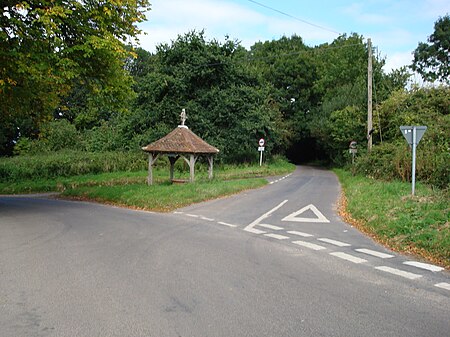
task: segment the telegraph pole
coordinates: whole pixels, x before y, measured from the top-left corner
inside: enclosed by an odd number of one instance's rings
[[[367,84],[368,88],[368,106],[367,129],[368,151],[370,152],[372,148],[372,135],[373,131],[372,118],[372,76],[373,78],[372,69],[372,47],[371,40],[369,37],[368,39],[368,80]]]

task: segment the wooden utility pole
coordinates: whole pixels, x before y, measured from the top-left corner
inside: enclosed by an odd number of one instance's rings
[[[372,76],[373,78],[372,69],[372,47],[371,40],[372,39],[368,38],[368,83],[367,81],[368,88],[368,110],[367,129],[368,151],[370,152],[372,148],[372,135],[373,131],[372,118]]]

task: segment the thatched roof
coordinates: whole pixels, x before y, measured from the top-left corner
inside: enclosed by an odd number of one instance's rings
[[[154,153],[175,153],[206,154],[216,154],[220,151],[218,149],[210,145],[196,135],[185,126],[181,125],[168,134],[164,137],[142,148],[143,151]]]

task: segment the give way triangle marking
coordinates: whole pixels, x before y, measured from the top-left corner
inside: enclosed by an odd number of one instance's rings
[[[282,221],[300,222],[321,223],[328,223],[330,222],[314,205],[310,204],[310,205],[306,206],[299,210],[289,215],[282,219]],[[309,210],[311,211],[315,214],[316,218],[311,218],[299,217],[297,216]]]

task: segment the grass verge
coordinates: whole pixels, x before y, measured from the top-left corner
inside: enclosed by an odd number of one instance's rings
[[[79,175],[68,177],[16,181],[0,183],[0,194],[10,194],[44,192],[61,192],[63,197],[85,200],[92,200],[100,202],[147,210],[167,212],[191,204],[237,193],[246,190],[260,187],[266,184],[266,180],[259,177],[285,174],[293,171],[295,166],[283,160],[277,160],[269,164],[261,166],[251,165],[243,165],[235,166],[229,165],[219,166],[215,171],[215,178],[211,181],[207,179],[207,171],[206,167],[199,166],[196,175],[196,182],[191,184],[172,184],[168,181],[169,169],[164,167],[153,170],[154,186],[146,186],[147,171],[132,172],[115,172],[96,174]],[[175,173],[175,178],[188,180],[190,171],[181,165]]]
[[[223,181],[218,180],[208,181],[202,181],[189,184],[178,184],[162,183],[149,186],[141,184],[98,186],[86,186],[65,190],[61,196],[84,200],[94,200],[99,202],[125,206],[140,209],[162,212],[166,212],[195,203],[209,200],[237,193],[246,190],[260,187],[266,185],[267,181],[261,178],[253,178],[249,179],[243,179]]]
[[[336,169],[335,172],[338,176],[344,191],[344,196],[340,214],[344,219],[375,239],[379,242],[388,246],[394,250],[420,256],[450,270],[450,210],[448,190],[435,190],[425,185],[417,184],[415,196],[411,196],[411,184],[400,182],[387,182],[375,180],[361,176],[354,176],[348,171]]]

